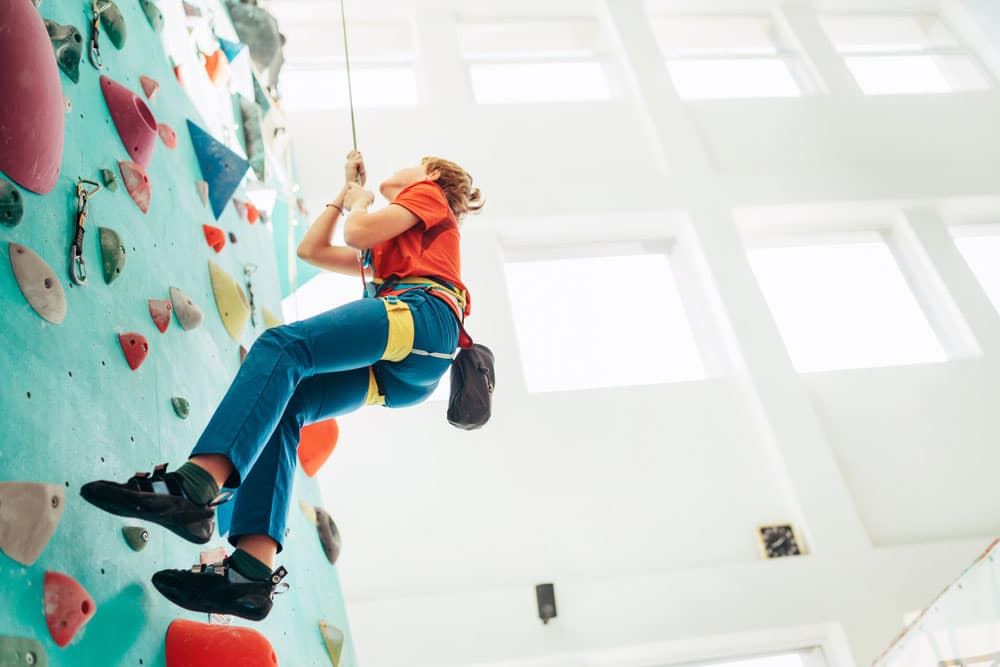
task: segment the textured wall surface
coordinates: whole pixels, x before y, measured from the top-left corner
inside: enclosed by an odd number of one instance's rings
[[[254,282],[257,323],[244,329],[241,342],[248,347],[264,329],[262,306],[280,315],[278,270],[270,224],[247,224],[230,204],[217,223],[194,187],[201,174],[185,122],[189,118],[209,128],[178,83],[160,41],[143,14],[138,0],[117,0],[129,27],[125,49],[116,51],[102,34],[105,73],[141,95],[140,74],[159,80],[161,90],[150,106],[158,121],[170,124],[179,135],[176,151],[158,142],[148,174],[153,187],[150,211],[144,216],[121,185],[116,193],[105,189],[92,198],[83,252],[90,274],[88,286],[72,286],[68,273],[77,177],[99,180],[99,172],[129,158],[113,124],[99,86],[99,72],[84,59],[76,85],[60,72],[62,88],[71,101],[61,172],[56,188],[44,197],[24,190],[25,220],[15,228],[0,227],[0,369],[0,481],[47,482],[66,486],[67,504],[60,524],[40,559],[28,568],[0,554],[0,636],[24,636],[40,640],[53,666],[165,665],[164,640],[168,624],[177,617],[207,622],[206,615],[186,612],[163,599],[150,584],[151,573],[163,568],[186,568],[198,561],[201,548],[149,524],[150,542],[143,552],[132,552],[122,538],[121,527],[140,523],[105,514],[81,500],[78,487],[91,479],[122,479],[167,460],[176,468],[186,457],[238,368],[240,347],[227,334],[214,303],[208,268],[210,258],[241,282],[245,263],[257,264]],[[298,509],[298,500],[320,504],[316,483],[300,474],[295,488],[286,547],[278,561],[289,569],[290,593],[276,598],[275,609],[264,623],[246,624],[262,632],[274,645],[280,665],[330,665],[317,625],[323,619],[350,634],[336,569],[327,562],[315,530]],[[42,599],[43,577],[49,569],[78,579],[96,601],[97,613],[67,648],[57,648],[46,627]],[[69,313],[61,325],[48,324],[31,309],[19,289],[9,265],[9,242],[24,244],[39,254],[63,281]],[[184,331],[174,317],[165,333],[157,331],[147,310],[147,298],[167,299],[170,286],[178,286],[200,306],[206,317],[199,329]],[[129,256],[123,274],[109,286],[102,279],[97,226],[111,227],[121,234]],[[45,0],[39,10],[43,17],[76,25],[89,40],[89,0]],[[149,358],[136,372],[129,369],[117,340],[122,332],[139,332],[150,342]],[[213,224],[238,237],[217,255],[205,242],[201,224]],[[174,414],[170,398],[182,396],[191,401],[191,415],[186,421]],[[349,638],[340,664],[351,667],[356,663]],[[204,549],[225,544],[218,537]]]

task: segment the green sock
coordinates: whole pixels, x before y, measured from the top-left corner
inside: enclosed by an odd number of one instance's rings
[[[195,503],[206,504],[213,500],[219,494],[219,487],[209,473],[200,467],[187,461],[173,473],[178,476],[185,494]]]
[[[229,563],[232,568],[248,579],[256,581],[265,581],[269,579],[272,573],[271,569],[269,566],[243,550],[238,548],[234,552],[229,558]]]

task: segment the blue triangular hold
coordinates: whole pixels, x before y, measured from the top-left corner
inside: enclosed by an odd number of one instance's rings
[[[219,38],[220,46],[230,63],[231,61],[232,63],[239,54],[245,47],[245,44],[233,42],[225,39]]]
[[[192,141],[200,166],[203,178],[209,185],[209,197],[214,216],[218,219],[250,167],[250,162],[235,153],[189,119],[187,122]]]

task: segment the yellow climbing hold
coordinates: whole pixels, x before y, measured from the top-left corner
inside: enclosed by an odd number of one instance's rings
[[[279,326],[283,324],[283,320],[277,316],[268,309],[263,307],[262,311],[266,329],[267,328],[271,328]]]
[[[219,314],[227,331],[234,341],[237,342],[250,317],[251,311],[249,303],[241,285],[213,261],[209,260],[211,282]]]
[[[320,630],[330,658],[333,667],[339,667],[345,637],[343,632],[334,626],[324,621],[320,621]]]

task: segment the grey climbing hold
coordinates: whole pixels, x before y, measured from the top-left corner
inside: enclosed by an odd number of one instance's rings
[[[110,40],[115,47],[120,50],[124,47],[127,36],[127,26],[124,18],[116,4],[110,0],[107,8],[102,11],[100,17],[102,25]]]
[[[159,33],[163,27],[164,18],[162,12],[152,0],[140,0],[140,3],[148,21],[155,31]]]
[[[124,539],[132,550],[137,552],[143,550],[149,542],[149,535],[147,530],[141,527],[135,526],[127,526],[122,528]]]
[[[262,181],[266,180],[265,161],[265,146],[262,128],[262,111],[260,106],[255,102],[245,99],[241,95],[237,95],[241,109],[246,150],[249,162],[256,176]]]
[[[209,188],[208,183],[205,181],[199,180],[195,182],[200,198],[205,206],[208,206]]]
[[[62,285],[49,265],[31,249],[15,243],[9,243],[10,259],[15,278],[22,293],[33,309],[44,319],[54,324],[59,324],[64,321],[67,310],[67,301]]]
[[[100,227],[99,231],[102,257],[102,266],[105,283],[110,284],[119,276],[124,268],[126,261],[126,254],[125,247],[118,233],[110,228]]]
[[[118,178],[114,171],[106,168],[101,168],[101,175],[104,186],[111,191],[117,191],[118,187]]]
[[[44,22],[55,51],[56,59],[60,68],[75,84],[79,81],[79,66],[83,51],[83,38],[79,30],[73,25],[61,25],[46,18]]]
[[[23,565],[30,566],[37,560],[58,526],[65,504],[65,493],[62,486],[41,483],[19,482],[0,482],[0,549],[8,556]]]
[[[10,227],[18,225],[21,221],[23,217],[23,198],[17,188],[12,183],[0,178],[0,224]]]
[[[338,529],[329,514],[320,507],[316,507],[316,524],[322,546],[325,554],[328,560],[331,564],[335,564],[338,558],[341,548],[341,538]]]
[[[182,419],[187,419],[190,413],[190,404],[188,400],[182,397],[172,397],[171,402],[174,410],[178,417]]]
[[[28,638],[4,636],[0,638],[0,667],[48,667],[47,656],[43,647],[38,641]]]
[[[183,291],[176,287],[171,287],[169,290],[170,297],[176,317],[184,330],[192,330],[198,327],[203,321],[203,314],[201,310]]]
[[[345,635],[340,629],[324,621],[320,621],[320,630],[333,667],[339,667],[341,658],[342,651],[345,640]]]

